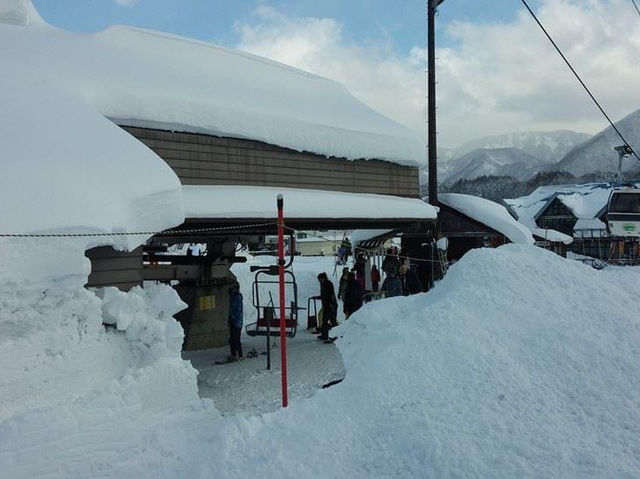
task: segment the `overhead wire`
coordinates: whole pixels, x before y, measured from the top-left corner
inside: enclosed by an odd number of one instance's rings
[[[390,254],[385,252],[381,253],[378,249],[369,249],[356,246],[357,247],[353,248],[359,251],[386,257],[391,256],[395,257],[399,259],[404,259],[416,262],[431,263],[441,263],[441,261],[439,260],[426,259],[400,255]],[[336,240],[314,233],[314,237],[330,242],[337,242]],[[293,232],[297,232],[301,231],[285,225],[284,228]]]
[[[543,32],[559,54],[590,97],[607,120],[613,129],[620,138],[626,147],[628,147],[635,157],[640,161],[640,158],[631,145],[627,141],[617,127],[610,118],[592,93],[568,60],[546,29],[539,20],[528,4],[526,0],[520,0],[524,5]],[[634,0],[634,6],[636,6]]]
[[[635,8],[639,15],[640,15],[640,9],[637,4],[636,1],[637,0],[631,0]]]
[[[230,232],[238,230],[242,230],[267,226],[275,226],[276,222],[266,222],[262,223],[241,225],[221,227],[180,230],[152,231],[124,232],[81,233],[83,232],[69,233],[0,233],[0,238],[57,238],[80,237],[100,237],[123,236],[149,235],[172,236],[177,236],[196,233]]]

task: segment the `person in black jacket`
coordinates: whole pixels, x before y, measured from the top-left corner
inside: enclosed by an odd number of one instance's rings
[[[326,273],[322,272],[317,277],[320,283],[321,292],[320,297],[322,305],[322,333],[317,337],[321,340],[329,340],[328,332],[330,328],[337,325],[337,302],[334,287],[332,283],[328,278]]]
[[[400,267],[401,274],[403,277],[403,289],[405,295],[411,295],[423,292],[422,291],[422,286],[414,266],[408,267],[404,265]]]
[[[350,272],[348,274],[344,298],[343,310],[345,314],[346,319],[361,307],[363,302],[363,296],[362,289],[355,277],[354,273]]]

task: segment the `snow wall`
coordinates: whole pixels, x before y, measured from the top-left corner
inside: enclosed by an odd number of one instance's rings
[[[178,339],[167,318],[179,305],[173,292],[160,288],[126,294],[110,291],[99,297],[88,291],[0,295],[0,395],[0,470],[9,477],[201,477],[585,477],[637,477],[640,473],[640,371],[640,321],[637,315],[637,291],[628,285],[638,284],[640,271],[632,268],[597,271],[530,246],[510,245],[496,249],[473,250],[457,263],[431,293],[367,304],[338,330],[343,337],[338,343],[348,372],[344,381],[284,410],[269,414],[220,417],[211,403],[197,399],[196,372],[179,357]],[[116,326],[106,330],[100,325],[104,320]]]

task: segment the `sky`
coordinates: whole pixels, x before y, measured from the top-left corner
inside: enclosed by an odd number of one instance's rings
[[[42,17],[54,26],[77,32],[93,32],[117,23],[170,32],[265,56],[340,81],[361,101],[425,136],[425,1],[414,0],[180,0],[32,0]],[[447,0],[440,5],[437,20],[438,146],[455,147],[469,140],[489,135],[525,131],[545,131],[559,129],[595,133],[608,125],[518,0]],[[640,17],[629,0],[529,0],[530,4],[613,120],[619,119],[640,108]]]

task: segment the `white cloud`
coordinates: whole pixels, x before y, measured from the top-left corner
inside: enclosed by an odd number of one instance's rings
[[[141,0],[114,0],[117,5],[122,6],[132,6],[138,3]]]
[[[600,114],[534,22],[523,9],[515,21],[509,23],[477,24],[460,22],[449,25],[446,33],[456,40],[457,47],[438,49],[438,127],[440,145],[454,146],[474,137],[506,132],[565,128],[580,131],[594,132],[607,125]],[[330,18],[290,18],[270,6],[262,5],[256,9],[256,23],[235,25],[240,37],[238,48],[271,58],[336,80],[346,85],[353,94],[372,107],[423,134],[424,130],[424,48],[418,45],[404,54],[397,54],[382,41],[377,45],[356,45],[345,40],[340,22]],[[616,120],[640,107],[640,19],[626,0],[541,0],[538,16],[612,118]]]

